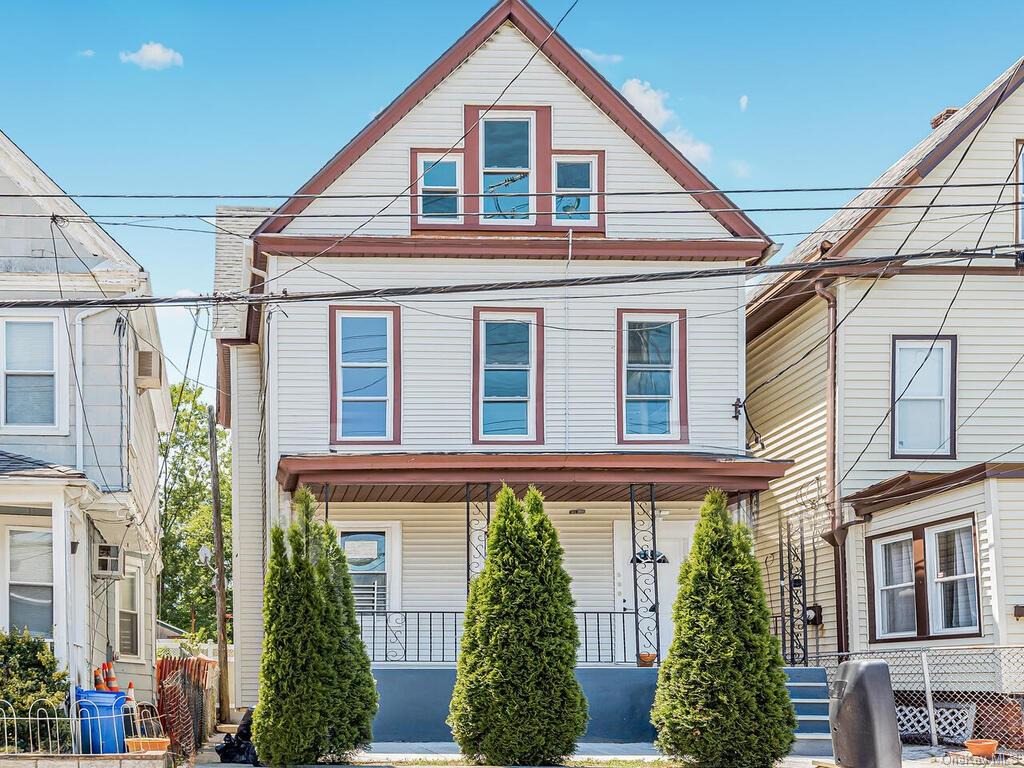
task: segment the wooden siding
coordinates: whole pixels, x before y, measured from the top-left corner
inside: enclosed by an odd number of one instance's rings
[[[463,106],[467,104],[490,104],[506,84],[513,79],[537,48],[508,22],[327,189],[325,194],[379,193],[387,197],[367,200],[316,200],[284,230],[286,234],[305,235],[342,234],[365,221],[361,218],[316,218],[325,214],[356,214],[369,217],[410,182],[410,149],[414,147],[450,147],[464,134]],[[555,150],[601,149],[606,152],[606,189],[617,191],[646,190],[681,191],[681,187],[550,62],[543,54],[537,55],[500,101],[506,105],[552,105],[553,145]],[[693,211],[683,214],[607,216],[608,237],[684,239],[730,237],[729,233],[691,197],[683,194],[676,197],[612,197],[607,209],[626,212],[654,208]],[[364,235],[409,235],[411,223],[406,216],[377,218],[359,231]],[[390,207],[387,213],[408,214],[410,201],[405,196]]]
[[[254,706],[257,696],[258,669],[262,643],[262,622],[265,539],[264,508],[264,475],[261,468],[260,433],[261,356],[257,347],[232,347],[232,369],[237,373],[232,378],[232,480],[233,624],[236,660],[236,706]]]
[[[794,460],[796,464],[784,477],[771,483],[768,491],[760,493],[760,511],[755,530],[756,555],[764,565],[765,585],[773,615],[788,613],[781,602],[778,556],[780,533],[788,521],[805,531],[809,603],[822,605],[824,622],[819,628],[811,628],[810,652],[835,652],[837,645],[836,607],[834,590],[833,549],[817,535],[830,526],[825,504],[815,497],[828,491],[825,482],[825,441],[826,344],[820,343],[827,331],[827,315],[824,301],[815,298],[751,343],[747,351],[747,388],[750,392],[788,366],[795,365],[781,377],[752,396],[747,405],[749,418],[762,435],[764,446],[756,452],[766,458]],[[805,353],[812,351],[806,360],[794,365]]]
[[[653,288],[617,286],[571,289],[571,298],[567,317],[561,289],[467,295],[402,301],[402,445],[345,445],[350,452],[488,450],[488,445],[473,445],[471,432],[472,318],[474,306],[543,307],[545,320],[545,445],[515,446],[514,450],[566,450],[585,451],[621,449],[616,440],[615,389],[615,308],[686,309],[690,444],[683,449],[732,454],[740,448],[740,427],[733,418],[733,400],[744,395],[737,316],[743,301],[743,288],[735,277],[659,283]],[[300,303],[275,316],[271,344],[277,386],[272,429],[282,454],[329,450],[328,303]],[[574,275],[631,273],[652,267],[636,263],[608,262],[568,265],[556,262],[462,261],[434,259],[317,259],[318,273],[303,267],[276,281],[279,290],[321,290],[336,283],[325,279],[323,271],[361,287],[515,280],[528,272],[531,278],[560,277],[568,271]],[[283,258],[270,261],[275,274],[281,274],[300,262]],[[658,444],[644,444],[635,450],[659,450]],[[679,451],[678,444],[663,447]]]

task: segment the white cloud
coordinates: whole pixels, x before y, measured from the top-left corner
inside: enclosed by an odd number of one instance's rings
[[[739,107],[741,112],[745,112],[747,109],[749,103],[749,99],[748,95],[744,94],[739,97]]]
[[[626,99],[637,108],[646,119],[659,130],[690,160],[694,162],[707,164],[711,162],[712,148],[708,143],[699,140],[681,125],[677,113],[666,104],[670,94],[656,89],[648,82],[633,77],[624,83],[621,90]]]
[[[604,64],[614,64],[621,63],[624,59],[623,55],[615,53],[600,53],[587,48],[581,48],[580,51],[584,57],[595,63]]]
[[[740,160],[734,160],[730,162],[730,168],[735,176],[738,178],[746,178],[750,176],[751,168],[747,162]]]
[[[621,90],[626,99],[638,109],[645,118],[661,131],[675,116],[674,111],[667,107],[665,103],[669,96],[667,92],[657,90],[651,86],[650,82],[632,78],[624,83]]]
[[[90,58],[95,55],[95,51],[92,49],[85,49],[78,52],[78,56],[86,58]]]
[[[157,42],[149,42],[140,46],[138,50],[130,53],[122,51],[119,55],[121,63],[133,63],[143,69],[161,70],[174,66],[183,67],[183,58],[180,53]]]

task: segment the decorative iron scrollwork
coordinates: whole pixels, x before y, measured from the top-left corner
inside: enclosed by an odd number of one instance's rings
[[[491,484],[472,484],[466,483],[466,517],[467,595],[472,579],[482,571],[486,560],[486,550],[491,514]]]
[[[657,568],[659,562],[665,562],[664,556],[657,548],[655,497],[655,484],[639,485],[631,484],[629,488],[633,583],[635,615],[636,648],[638,659],[645,654],[653,654],[655,664],[661,660],[660,625]]]

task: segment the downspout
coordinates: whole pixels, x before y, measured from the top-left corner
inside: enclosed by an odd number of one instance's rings
[[[814,283],[815,293],[826,301],[827,309],[828,342],[826,364],[826,405],[825,428],[826,456],[825,481],[827,490],[825,501],[829,514],[830,542],[834,548],[834,572],[836,615],[837,650],[844,653],[849,647],[849,636],[847,616],[847,568],[845,546],[846,535],[837,537],[833,532],[837,530],[842,522],[839,508],[837,483],[836,430],[838,316],[836,296],[828,290],[824,281],[819,280]]]

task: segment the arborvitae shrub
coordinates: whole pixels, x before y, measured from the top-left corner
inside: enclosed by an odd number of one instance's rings
[[[769,612],[757,560],[753,555],[751,537],[745,526],[733,524],[728,513],[726,494],[714,489],[705,497],[690,553],[680,568],[679,590],[674,609],[674,638],[660,671],[652,718],[658,734],[656,744],[665,754],[704,768],[767,768],[789,753],[796,724],[795,714],[787,694],[783,663],[777,639],[770,632]]]
[[[323,758],[341,758],[370,742],[370,726],[376,711],[376,692],[369,661],[356,624],[350,579],[344,555],[331,528],[314,519],[315,499],[304,486],[295,493],[296,519],[289,528],[287,548],[283,529],[274,527],[264,592],[264,641],[260,669],[259,700],[253,716],[253,739],[260,761],[268,765],[312,764]]]
[[[503,487],[497,498],[495,515],[491,525],[485,567],[471,585],[449,721],[455,738],[464,754],[472,760],[493,765],[541,765],[557,763],[572,754],[587,722],[587,704],[574,673],[578,635],[568,577],[562,565],[562,550],[554,528],[545,514],[541,496],[534,488],[527,494],[528,515],[509,487]]]

